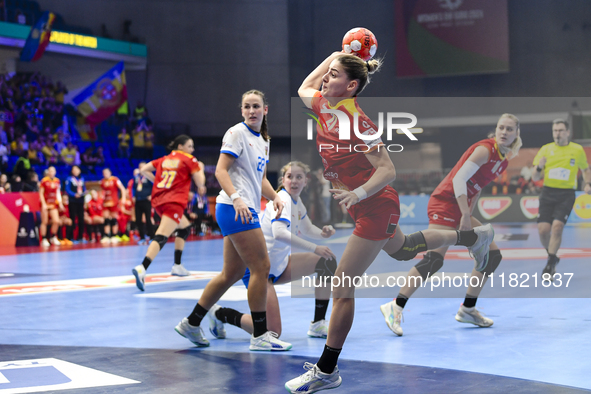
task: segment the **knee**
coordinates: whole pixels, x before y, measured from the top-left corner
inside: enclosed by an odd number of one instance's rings
[[[444,259],[444,256],[434,251],[430,251],[425,254],[423,259],[415,265],[415,268],[419,273],[424,281],[425,280],[430,277],[442,268]]]
[[[397,260],[402,261],[406,261],[411,260],[419,253],[427,250],[426,241],[423,234],[419,231],[405,236],[404,244],[402,246],[397,252],[390,254],[391,257]]]
[[[552,233],[560,235],[562,232],[564,228],[564,223],[560,222],[556,222],[552,224]]]
[[[239,271],[235,270],[232,272],[228,272],[228,270],[222,270],[221,274],[220,275],[220,279],[225,283],[229,284],[230,286],[236,282],[242,279],[244,275],[244,272]]]

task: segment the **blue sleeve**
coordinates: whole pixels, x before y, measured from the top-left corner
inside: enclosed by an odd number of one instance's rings
[[[76,193],[72,191],[71,184],[71,179],[69,176],[65,182],[65,189],[67,194],[71,197],[75,197]]]

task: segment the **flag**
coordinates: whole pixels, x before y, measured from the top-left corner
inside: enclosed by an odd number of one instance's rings
[[[104,121],[118,109],[127,99],[127,93],[124,63],[120,62],[115,66],[87,87],[80,93],[72,99],[73,103],[89,125],[97,125]]]
[[[49,11],[45,11],[30,32],[22,51],[21,50],[20,60],[27,62],[40,60],[50,40],[51,32],[51,27],[55,19],[55,15]]]

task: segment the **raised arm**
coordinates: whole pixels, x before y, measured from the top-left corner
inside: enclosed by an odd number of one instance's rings
[[[339,56],[343,54],[342,52],[334,52],[328,57],[308,75],[302,83],[298,90],[298,94],[302,99],[307,108],[312,108],[312,98],[319,89],[322,83],[322,79],[324,75],[328,72],[331,62]]]

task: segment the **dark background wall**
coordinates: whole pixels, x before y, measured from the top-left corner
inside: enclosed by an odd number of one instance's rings
[[[240,1],[218,0],[211,1],[195,0],[39,0],[42,8],[55,10],[63,15],[66,22],[87,25],[98,35],[103,22],[113,38],[122,38],[123,20],[132,20],[131,33],[149,46],[149,67],[147,73],[131,71],[129,88],[133,107],[136,99],[146,95],[149,112],[156,122],[176,122],[189,124],[192,135],[220,137],[227,128],[240,120],[238,105],[242,92],[254,87],[267,92],[270,106],[269,119],[273,137],[289,137],[289,97],[296,95],[297,88],[305,76],[332,51],[339,50],[343,34],[352,27],[365,26],[376,34],[379,44],[378,55],[385,57],[385,66],[363,94],[367,96],[549,96],[587,96],[591,85],[591,50],[591,2],[587,0],[509,0],[510,72],[506,74],[408,79],[395,78],[394,0],[374,0],[361,2],[357,0],[260,0]]]

